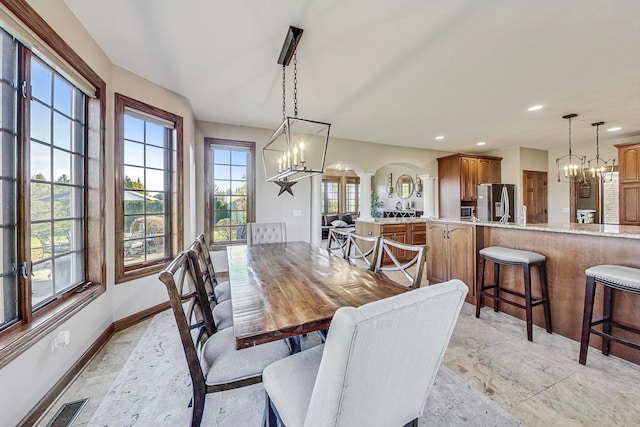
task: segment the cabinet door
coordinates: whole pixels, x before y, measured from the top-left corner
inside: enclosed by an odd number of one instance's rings
[[[492,160],[488,163],[490,163],[490,175],[491,183],[501,183],[501,161],[499,160]]]
[[[461,188],[462,192],[461,196],[462,200],[473,200],[477,199],[477,181],[478,183],[477,159],[473,158],[461,157]]]
[[[411,225],[411,244],[421,245],[426,243],[426,223],[415,223]]]
[[[427,254],[427,274],[429,283],[435,283],[447,280],[448,260],[446,232],[448,227],[442,224],[428,223],[426,229],[426,240],[429,247]]]
[[[449,251],[449,279],[461,279],[469,288],[469,296],[475,295],[475,271],[474,236],[472,226],[458,225],[449,225],[447,236]]]
[[[635,183],[640,182],[640,145],[633,145],[619,149],[619,179],[621,184],[628,183]]]
[[[620,184],[619,203],[620,203],[619,207],[620,225],[640,225],[640,183],[636,183],[634,184]]]
[[[480,158],[482,159],[478,159],[478,184],[487,183],[492,183],[492,176],[491,161],[488,159],[484,159]]]

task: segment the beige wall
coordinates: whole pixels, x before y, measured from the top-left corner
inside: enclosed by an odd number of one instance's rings
[[[107,84],[105,136],[106,196],[105,217],[106,223],[107,291],[97,299],[25,351],[18,357],[0,370],[0,425],[16,425],[40,400],[114,321],[154,305],[167,299],[166,291],[155,275],[114,286],[114,185],[114,141],[114,90],[184,117],[185,199],[185,243],[194,238],[196,233],[194,203],[194,193],[195,168],[193,162],[195,122],[189,101],[184,98],[113,65],[70,11],[62,0],[29,0],[32,6],[77,53],[81,56]],[[51,342],[61,330],[70,331],[71,340],[67,347],[51,352]]]

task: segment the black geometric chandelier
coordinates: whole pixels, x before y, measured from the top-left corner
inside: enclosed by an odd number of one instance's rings
[[[282,83],[282,112],[283,120],[262,149],[266,182],[276,182],[281,188],[280,195],[284,191],[291,193],[291,187],[296,181],[324,172],[326,154],[331,124],[298,117],[297,92],[297,46],[302,34],[302,29],[290,26],[277,63],[282,65],[283,74]],[[294,64],[294,113],[293,117],[286,115],[286,68],[293,58]]]

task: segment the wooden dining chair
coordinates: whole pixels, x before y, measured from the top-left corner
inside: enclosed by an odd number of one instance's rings
[[[183,251],[161,272],[159,277],[166,287],[182,344],[192,382],[193,391],[191,427],[196,427],[201,424],[206,394],[236,388],[261,382],[263,369],[270,364],[289,355],[289,348],[285,342],[281,340],[241,350],[235,350],[235,339],[232,328],[216,332],[207,293],[203,283],[201,274],[197,273],[196,266],[198,262],[197,255],[192,251]]]
[[[339,230],[335,228],[331,228],[329,231],[327,245],[327,252],[331,255],[335,255],[345,259],[346,256],[347,239],[350,233],[351,232],[347,231]]]
[[[350,233],[347,239],[346,253],[345,258],[352,264],[359,267],[363,267],[374,270],[379,248],[379,242],[380,240],[378,236],[365,236],[354,233]]]
[[[219,300],[216,296],[215,291],[219,285],[215,278],[215,273],[211,275],[212,267],[206,259],[205,253],[209,254],[207,249],[203,251],[200,236],[189,246],[189,251],[193,252],[195,256],[194,267],[194,274],[198,275],[202,281],[209,300],[216,329],[220,330],[228,328],[233,325],[232,308],[230,298]]]
[[[225,281],[219,282],[216,274],[205,237],[202,232],[196,239],[200,246],[199,257],[201,257],[206,266],[206,268],[213,286],[214,299],[218,303],[231,299],[230,286],[230,281]]]
[[[419,288],[421,282],[424,270],[428,246],[424,245],[418,245],[406,244],[382,237],[380,238],[380,247],[378,252],[374,271],[387,275],[392,281],[400,275],[406,278],[412,288]],[[397,254],[403,254],[403,258],[408,258],[407,262],[399,262]],[[385,259],[385,255],[390,259],[390,263],[384,264]],[[398,274],[393,274],[393,272],[398,272]]]
[[[283,425],[287,427],[320,426],[417,426],[417,420],[422,414],[426,399],[432,387],[469,287],[459,280],[452,280],[367,304],[358,308],[348,307],[339,308],[334,315],[325,344],[293,355],[268,366],[263,373],[263,384],[267,394],[264,422],[266,426]]]
[[[279,223],[247,223],[247,244],[251,245],[255,244],[278,243],[283,243],[287,241],[286,232],[286,224],[283,222]]]

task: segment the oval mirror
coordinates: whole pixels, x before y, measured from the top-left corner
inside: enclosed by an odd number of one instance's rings
[[[399,197],[403,199],[409,198],[413,194],[414,188],[414,183],[412,177],[405,174],[400,176],[397,180],[396,185],[396,191]]]

